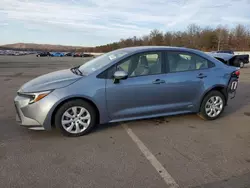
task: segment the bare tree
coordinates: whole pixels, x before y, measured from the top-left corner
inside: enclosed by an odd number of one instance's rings
[[[183,46],[187,47],[194,48],[206,51],[215,50],[229,49],[236,50],[250,50],[250,33],[249,28],[242,25],[238,25],[234,28],[230,29],[224,26],[220,25],[216,28],[212,28],[208,27],[202,28],[194,24],[190,24],[185,31],[170,32],[168,31],[164,34],[160,31],[156,29],[152,30],[149,35],[146,35],[142,37],[137,37],[135,36],[131,38],[122,39],[118,42],[96,47],[92,49],[92,50],[105,52],[119,48],[127,47],[131,46],[150,45],[160,45],[179,46]]]
[[[153,45],[164,45],[164,38],[163,33],[156,29],[152,31],[151,32],[149,36],[150,40],[150,44]]]

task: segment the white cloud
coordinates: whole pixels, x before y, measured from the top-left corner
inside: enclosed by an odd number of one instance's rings
[[[231,26],[235,25],[239,23],[246,24],[250,24],[250,13],[249,15],[250,4],[248,0],[219,0],[157,0],[127,0],[123,1],[119,0],[86,0],[88,1],[74,0],[69,1],[63,0],[58,1],[48,0],[1,0],[0,12],[0,16],[8,21],[21,22],[28,25],[33,24],[32,28],[39,24],[42,27],[54,27],[91,34],[110,38],[110,40],[116,40],[122,37],[135,36],[140,36],[146,34],[152,29],[157,28],[168,30],[181,30],[186,28],[186,26],[192,23],[196,23],[202,26],[215,26],[219,24]]]
[[[10,24],[6,23],[0,23],[0,26],[8,26]]]

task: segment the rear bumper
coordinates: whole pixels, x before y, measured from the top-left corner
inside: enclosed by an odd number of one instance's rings
[[[236,93],[238,85],[238,77],[232,77],[228,85],[227,91],[228,93],[229,98],[232,99],[236,96]]]

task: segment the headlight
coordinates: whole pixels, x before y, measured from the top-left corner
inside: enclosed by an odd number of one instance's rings
[[[53,91],[44,91],[42,92],[26,93],[18,93],[19,95],[24,96],[30,98],[29,104],[35,103],[36,102],[47,96],[48,94],[52,92]]]

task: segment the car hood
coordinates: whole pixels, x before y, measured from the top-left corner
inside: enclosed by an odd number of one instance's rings
[[[36,92],[49,90],[56,89],[63,87],[65,87],[73,83],[83,77],[75,74],[73,73],[72,73],[70,69],[64,69],[66,70],[62,70],[53,72],[43,75],[31,80],[23,85],[18,91],[19,92]]]

